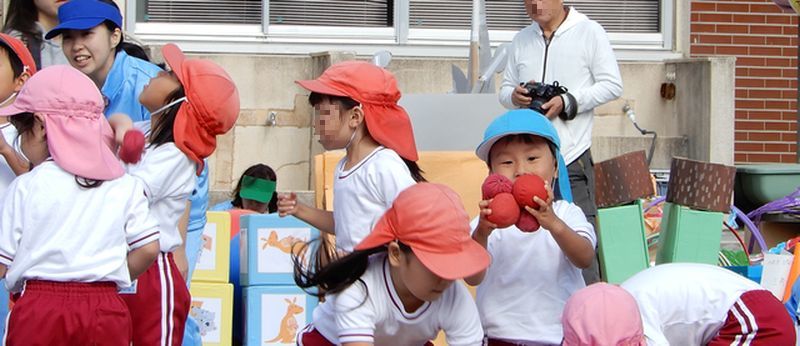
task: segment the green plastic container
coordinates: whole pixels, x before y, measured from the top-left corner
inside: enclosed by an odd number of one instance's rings
[[[722,223],[724,216],[721,212],[700,211],[667,202],[664,205],[662,222],[660,226],[660,238],[656,261],[657,264],[679,262],[703,263],[717,265],[722,231]]]
[[[637,200],[634,204],[615,207],[598,209],[597,215],[598,235],[598,248],[600,259],[601,270],[604,280],[610,283],[617,284],[621,283],[635,274],[647,268],[649,264],[649,257],[646,244],[646,234],[641,201]]]
[[[785,196],[794,191],[800,184],[800,164],[766,164],[764,165],[742,165],[736,166],[737,170],[736,178],[735,191],[737,201],[741,201],[754,208]]]

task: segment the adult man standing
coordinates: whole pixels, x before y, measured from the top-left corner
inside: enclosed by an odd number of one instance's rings
[[[569,89],[568,93],[553,97],[541,106],[553,123],[560,137],[562,154],[567,164],[574,201],[583,210],[590,222],[595,223],[596,207],[594,200],[594,185],[593,164],[590,151],[594,108],[619,97],[622,92],[622,83],[618,65],[605,30],[600,25],[575,9],[565,7],[562,0],[524,0],[527,14],[534,22],[517,33],[512,42],[499,97],[502,104],[508,109],[528,107],[532,99],[520,84],[533,81],[549,84],[556,82]],[[588,285],[599,280],[599,270],[596,262],[583,273]]]

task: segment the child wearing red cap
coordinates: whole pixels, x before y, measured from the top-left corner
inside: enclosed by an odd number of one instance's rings
[[[314,287],[326,292],[326,300],[315,309],[312,323],[298,335],[297,345],[315,346],[322,345],[429,345],[441,330],[445,332],[449,346],[482,345],[483,335],[476,306],[466,287],[453,282],[485,269],[490,261],[489,254],[469,236],[469,219],[457,194],[445,185],[421,183],[410,187],[399,194],[392,205],[380,219],[370,234],[349,254],[323,266],[302,267],[300,258],[295,258],[295,280],[298,286],[307,289]]]
[[[727,269],[712,265],[695,263],[671,263],[656,266],[638,273],[622,283],[621,287],[630,293],[637,302],[644,328],[644,334],[648,345],[666,346],[671,345],[707,345],[711,346],[734,345],[795,345],[796,333],[793,322],[788,312],[778,299],[758,284]]]
[[[179,227],[179,221],[188,217],[188,200],[195,186],[195,178],[204,168],[204,159],[214,152],[216,145],[216,136],[225,133],[233,127],[239,112],[238,92],[232,80],[222,68],[208,60],[187,59],[177,45],[170,44],[163,46],[162,53],[171,71],[158,73],[141,93],[140,102],[152,113],[152,123],[145,152],[140,162],[127,168],[129,173],[144,183],[144,192],[161,227],[160,254],[156,262],[140,277],[132,294],[123,294],[133,317],[134,345],[181,345],[190,299],[185,279],[188,269],[184,243],[186,227]]]
[[[31,54],[21,41],[6,34],[0,34],[0,101],[0,108],[12,103],[24,84],[37,70]],[[0,120],[0,128],[2,132],[2,137],[0,143],[0,154],[2,158],[0,162],[0,192],[4,190],[17,175],[29,171],[30,165],[28,161],[23,158],[13,146],[16,141],[18,134],[15,127],[3,116]]]
[[[556,130],[546,117],[528,108],[508,112],[496,118],[486,129],[483,140],[476,150],[476,155],[487,163],[490,173],[499,174],[513,181],[525,174],[534,174],[543,179],[548,198],[533,197],[533,201],[539,206],[538,210],[527,206],[522,212],[535,216],[541,227],[537,230],[524,232],[515,226],[499,229],[486,219],[492,212],[487,201],[480,201],[481,213],[475,224],[473,238],[488,250],[493,260],[488,269],[466,279],[467,284],[478,285],[476,300],[489,345],[524,345],[557,344],[562,341],[562,328],[560,318],[566,301],[572,294],[586,286],[580,269],[588,267],[594,257],[596,240],[593,226],[587,220],[580,208],[571,202],[571,194],[564,161],[559,151],[560,142]]]
[[[347,61],[330,66],[317,80],[296,81],[300,85],[310,91],[309,101],[314,108],[314,126],[320,142],[326,150],[344,149],[346,153],[335,169],[333,213],[297,203],[295,194],[279,194],[278,211],[281,216],[294,215],[321,230],[336,236],[336,248],[348,253],[367,235],[383,212],[390,207],[397,194],[406,188],[424,179],[416,162],[418,158],[410,120],[404,109],[396,103],[401,97],[393,74],[368,62]]]
[[[59,344],[82,345],[129,345],[132,339],[130,314],[117,289],[126,287],[152,264],[158,252],[159,229],[157,221],[151,216],[141,183],[126,173],[114,154],[112,129],[102,113],[104,102],[102,96],[88,77],[67,64],[43,69],[28,80],[11,106],[0,109],[0,116],[12,116],[12,122],[24,117],[31,128],[19,128],[20,132],[32,131],[36,133],[24,148],[35,168],[12,182],[0,204],[0,275],[5,275],[10,292],[22,293],[9,316],[5,343],[9,345],[48,345]]]

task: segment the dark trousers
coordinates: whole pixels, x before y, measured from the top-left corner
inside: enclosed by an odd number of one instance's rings
[[[595,226],[595,232],[598,232],[596,225],[597,208],[595,202],[595,183],[593,166],[593,162],[590,150],[586,150],[581,156],[567,166],[568,174],[573,197],[573,202],[582,209],[588,221]],[[596,255],[590,266],[583,270],[584,279],[587,285],[600,281],[600,276],[598,256]]]

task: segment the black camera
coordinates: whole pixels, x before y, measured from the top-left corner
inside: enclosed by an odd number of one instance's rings
[[[554,97],[564,94],[567,94],[568,90],[566,87],[559,85],[559,81],[554,81],[553,85],[536,82],[530,83],[519,83],[527,91],[527,95],[532,98],[531,102],[528,106],[528,108],[545,115],[548,111],[542,109],[542,106]],[[572,117],[567,116],[567,114],[564,109],[558,116],[565,120],[570,120],[575,116],[573,111]]]

